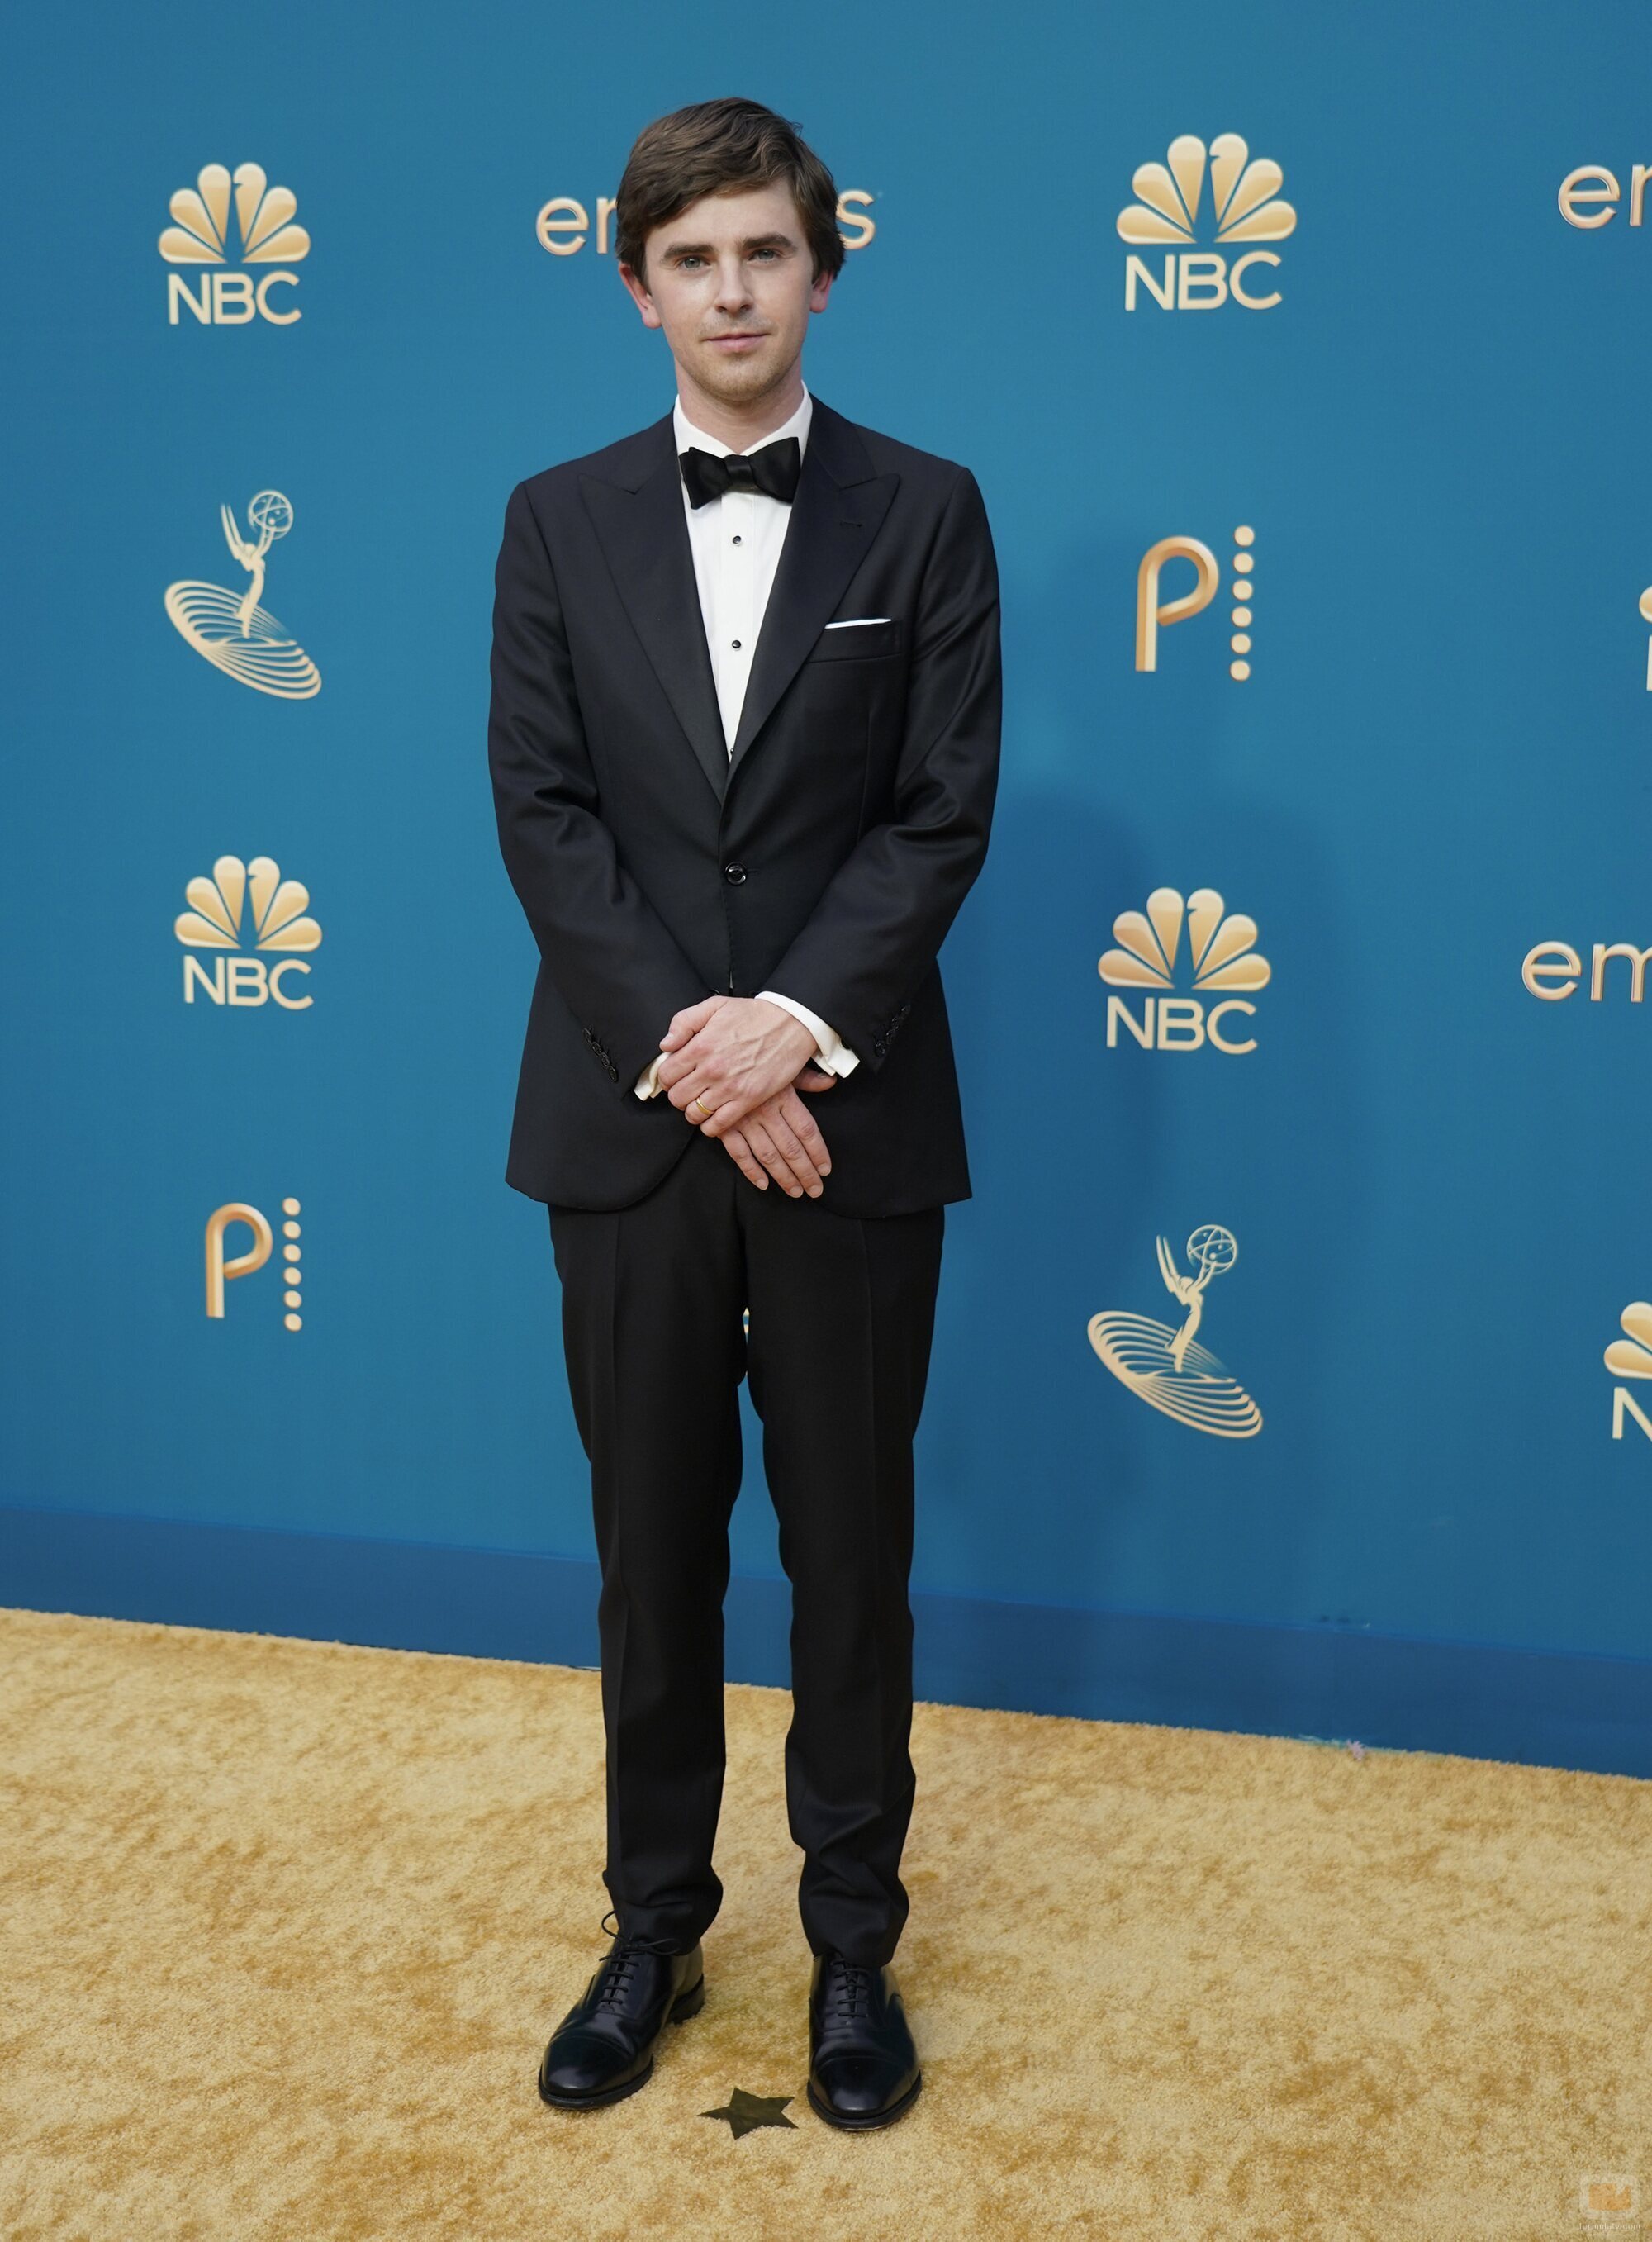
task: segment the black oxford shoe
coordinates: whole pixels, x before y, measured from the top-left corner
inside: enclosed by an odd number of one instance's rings
[[[545,2102],[559,2108],[586,2108],[611,2104],[641,2088],[652,2073],[655,2049],[668,2023],[683,2023],[704,2005],[703,1957],[700,1942],[686,1953],[675,1953],[644,1938],[618,1934],[582,1996],[563,2019],[547,2045],[539,2072],[539,2093]]]
[[[815,1957],[809,1995],[810,2066],[806,2091],[809,2104],[824,2121],[848,2131],[870,2129],[893,2123],[912,2104],[921,2087],[922,2075],[891,1964],[856,1965],[832,1950]]]

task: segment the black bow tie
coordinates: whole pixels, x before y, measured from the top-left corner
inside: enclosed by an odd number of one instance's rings
[[[767,444],[755,452],[718,457],[694,446],[680,453],[680,467],[691,506],[695,508],[729,492],[762,493],[788,504],[793,500],[801,471],[801,444],[794,436]]]

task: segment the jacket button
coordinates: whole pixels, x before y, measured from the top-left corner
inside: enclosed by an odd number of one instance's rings
[[[725,880],[731,884],[739,884],[743,883],[747,876],[745,868],[741,863],[734,863],[724,866],[723,870]]]

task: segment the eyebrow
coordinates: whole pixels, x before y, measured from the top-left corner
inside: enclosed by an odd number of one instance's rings
[[[795,248],[798,245],[791,236],[782,231],[773,232],[745,238],[741,245],[742,253],[749,253],[755,249],[771,246]],[[710,255],[715,254],[715,245],[708,243],[673,242],[668,245],[663,253],[668,258],[690,254]]]

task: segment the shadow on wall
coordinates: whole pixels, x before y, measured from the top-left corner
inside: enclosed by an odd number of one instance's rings
[[[975,1199],[950,1212],[934,1366],[921,1433],[917,1586],[980,1597],[1286,1619],[1354,1619],[1309,1609],[1321,1541],[1334,1538],[1339,1426],[1326,1422],[1338,1326],[1326,1294],[1328,1264],[1346,1261],[1368,1218],[1371,1162],[1362,1139],[1340,877],[1328,822],[1294,814],[1251,775],[1268,769],[1266,687],[1229,680],[1224,636],[1164,646],[1158,675],[1136,675],[1127,624],[1143,535],[1071,549],[1041,584],[1005,599],[1007,724],[1003,782],[989,862],[948,946],[945,969],[963,1078]],[[1096,970],[1117,916],[1160,887],[1211,887],[1256,921],[1273,979],[1257,998],[1256,1051],[1242,1057],[1105,1046],[1106,990]],[[1212,1300],[1206,1336],[1263,1407],[1258,1439],[1216,1441],[1151,1410],[1114,1381],[1088,1344],[1087,1319],[1103,1307],[1178,1320],[1155,1267],[1158,1233],[1178,1247],[1200,1222],[1223,1222],[1239,1238],[1241,1263]],[[1104,642],[1098,617],[1125,619]]]

